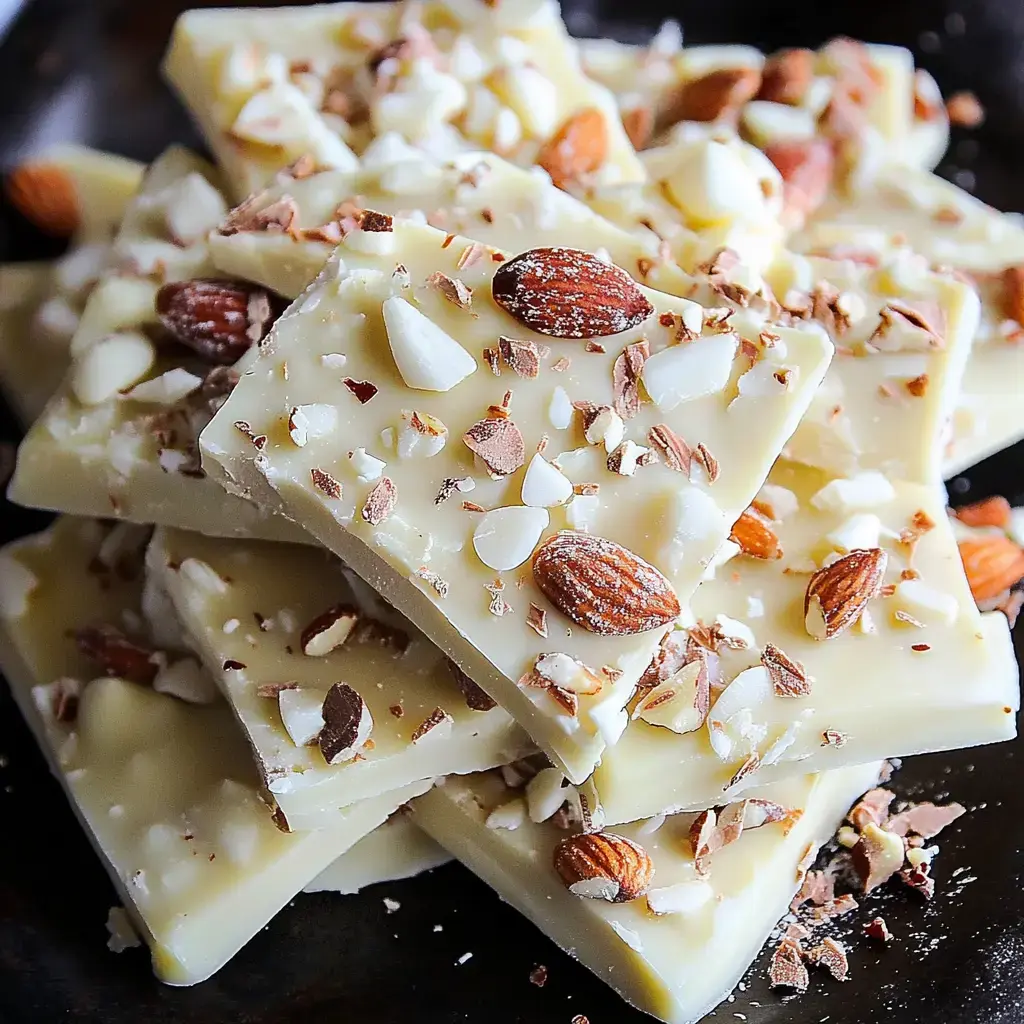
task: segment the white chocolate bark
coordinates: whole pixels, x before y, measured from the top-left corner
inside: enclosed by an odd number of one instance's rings
[[[115,571],[97,572],[95,559],[103,552],[104,529],[96,522],[62,519],[48,532],[10,546],[2,553],[3,640],[0,655],[12,691],[135,924],[150,946],[158,978],[174,985],[190,985],[211,976],[311,880],[424,786],[411,786],[339,812],[332,827],[315,833],[291,834],[278,830],[261,796],[248,749],[228,709],[221,703],[202,707],[117,677],[92,678],[96,667],[77,651],[68,631],[101,622],[138,623],[141,576],[125,583]],[[59,714],[56,693],[76,683],[81,691],[76,714]]]
[[[953,422],[953,436],[942,467],[947,478],[1024,436],[1024,415],[1020,414],[1018,397],[1024,380],[1024,349],[1018,341],[1021,329],[1006,307],[1000,275],[1004,269],[1024,264],[1024,230],[1014,217],[997,212],[954,185],[926,172],[891,166],[880,172],[875,183],[847,198],[826,203],[806,229],[791,241],[796,251],[851,254],[862,259],[885,258],[905,246],[934,265],[953,269],[975,282],[982,299],[981,327],[964,377],[963,390]]]
[[[412,148],[393,133],[374,142],[357,171],[322,171],[298,180],[282,173],[273,185],[247,200],[209,240],[210,254],[219,271],[235,277],[258,282],[291,299],[300,294],[319,273],[341,235],[339,209],[361,208],[424,221],[446,232],[458,233],[506,250],[519,251],[529,246],[569,245],[589,251],[602,250],[644,285],[683,295],[691,281],[660,254],[658,240],[649,233],[641,239],[603,219],[577,199],[554,186],[547,175],[537,168],[525,170],[489,152],[468,152],[442,163]],[[274,219],[271,227],[255,230],[240,225],[262,225],[258,215],[284,202],[290,226],[284,230]]]
[[[399,811],[359,841],[307,885],[304,891],[309,893],[327,891],[343,894],[355,893],[369,886],[413,877],[448,862],[451,858],[447,852],[415,825],[407,813]]]
[[[445,159],[462,150],[492,149],[527,167],[571,118],[586,110],[596,111],[603,143],[587,173],[606,181],[638,179],[644,175],[620,122],[612,95],[583,74],[574,48],[551,0],[524,0],[499,11],[483,5],[431,1],[421,5],[344,3],[275,10],[190,11],[178,19],[164,71],[201,127],[239,199],[267,184],[275,172],[308,153],[322,167],[351,171],[371,137],[393,129],[413,143]]]
[[[228,208],[210,181],[213,172],[202,160],[174,147],[153,165],[137,198],[131,204],[114,246],[114,262],[92,291],[70,344],[71,364],[65,379],[20,447],[17,467],[10,491],[11,501],[86,516],[122,518],[132,522],[163,523],[197,530],[301,540],[303,533],[281,519],[272,520],[250,505],[231,496],[200,474],[194,434],[210,414],[196,390],[210,367],[198,358],[183,358],[175,349],[162,355],[148,338],[159,325],[154,303],[161,282],[216,275],[205,244],[205,232],[218,223]],[[123,395],[137,383],[188,369],[193,386],[139,402]],[[172,239],[173,231],[188,232],[187,238]]]
[[[815,776],[801,776],[765,789],[757,795],[803,813],[788,831],[782,822],[744,830],[736,842],[713,854],[707,879],[698,879],[688,839],[692,815],[635,823],[613,831],[643,846],[654,865],[652,890],[685,886],[691,907],[685,911],[657,915],[649,910],[646,898],[618,904],[572,894],[553,868],[552,855],[557,843],[568,835],[549,820],[538,824],[525,817],[515,828],[501,827],[488,815],[500,805],[523,799],[494,773],[448,780],[415,803],[415,819],[458,858],[557,943],[638,1008],[669,1024],[694,1024],[731,992],[787,907],[815,850],[829,838],[852,802],[878,779],[877,763]]]
[[[322,549],[208,538],[178,531],[157,531],[147,564],[152,582],[169,594],[175,611],[236,714],[253,749],[263,779],[292,830],[330,827],[339,808],[423,780],[454,773],[468,773],[504,764],[532,752],[534,745],[503,709],[474,710],[461,693],[442,655],[411,625],[362,588],[354,590],[336,559]],[[367,740],[350,760],[330,765],[315,741],[294,733],[285,702],[296,697],[318,709],[332,685],[341,680],[362,696],[374,722]],[[306,653],[301,638],[309,625],[338,604],[351,609],[353,633],[329,653]],[[386,643],[370,630],[375,623],[399,632],[394,643]],[[442,714],[434,729],[423,728],[439,708]],[[275,685],[292,684],[296,689],[275,693]]]
[[[999,612],[981,617],[968,588],[940,493],[935,488],[894,482],[892,499],[872,507],[818,510],[810,502],[830,478],[803,468],[781,465],[774,469],[763,495],[781,510],[786,496],[773,488],[784,488],[796,497],[800,508],[774,524],[784,555],[773,562],[739,555],[727,563],[693,595],[693,618],[709,625],[720,620],[727,636],[742,636],[750,646],[739,650],[719,649],[712,674],[726,685],[719,705],[713,695],[708,720],[699,730],[682,734],[640,719],[632,720],[617,745],[607,750],[593,778],[608,822],[628,821],[671,808],[697,808],[723,801],[748,788],[804,771],[819,771],[880,758],[1001,741],[1013,737],[1019,700],[1018,673],[1006,619]],[[851,544],[860,547],[878,542],[889,557],[885,582],[896,585],[895,594],[870,601],[865,623],[823,642],[811,638],[804,625],[804,598],[811,572]],[[775,696],[761,666],[762,649],[769,642],[801,665],[812,680],[808,696]],[[912,556],[897,536],[921,510],[936,524],[918,540]],[[761,766],[730,789],[731,780],[751,753],[758,754]],[[881,532],[880,540],[849,540],[858,524]],[[723,723],[727,741],[713,746],[711,721]],[[910,584],[899,579],[909,564],[921,575]]]
[[[277,323],[259,358],[200,440],[209,472],[220,466],[226,484],[299,521],[383,593],[513,715],[574,779],[584,779],[624,722],[620,709],[659,642],[661,628],[623,636],[601,635],[572,626],[539,591],[526,564],[539,541],[568,526],[620,543],[660,569],[680,597],[689,595],[793,428],[825,371],[831,346],[820,331],[779,328],[781,344],[761,351],[757,339],[768,324],[754,299],[737,326],[760,355],[751,371],[735,337],[709,329],[690,346],[673,344],[681,315],[697,323],[703,312],[696,303],[645,291],[655,311],[637,326],[601,340],[597,351],[530,331],[492,300],[491,281],[499,264],[487,248],[403,221],[390,232],[351,231],[315,284]],[[500,466],[504,479],[475,467],[471,451],[459,438],[510,390],[510,414],[525,438],[522,462],[530,461],[545,435],[550,440],[532,478]],[[701,440],[717,461],[712,484],[694,464],[692,480],[662,463],[637,467],[631,477],[607,469],[610,448],[634,459],[648,444],[647,431],[662,422],[695,446]],[[543,688],[517,685],[543,653],[562,653],[599,672],[606,666],[608,683],[580,701],[579,715],[564,714]],[[612,367],[625,346],[643,338],[651,345],[644,381],[662,404],[643,402],[627,424],[612,414]],[[483,360],[483,350],[502,336],[545,346],[537,377],[494,376]],[[330,407],[332,428],[298,446],[287,428],[291,408]],[[410,422],[416,409],[440,420],[449,434],[444,447],[425,439],[421,448]],[[387,478],[398,492],[394,512],[372,527],[373,510],[362,512],[371,490],[380,495]],[[471,307],[462,309],[427,282],[437,272],[472,289]],[[569,399],[610,406],[584,433]],[[434,338],[445,357],[416,362],[408,345],[421,336]],[[389,348],[389,341],[414,383],[451,389],[429,394],[406,385]],[[389,337],[382,315],[384,302],[392,313],[414,318],[411,334],[393,319]],[[527,623],[531,603],[546,614],[548,640]],[[366,380],[377,390],[364,405],[351,390]],[[595,484],[600,493],[573,496],[571,485]],[[673,369],[679,359],[697,359],[693,369]],[[266,438],[257,450],[245,434]],[[450,373],[469,377],[452,387]],[[448,498],[436,500],[444,480]]]

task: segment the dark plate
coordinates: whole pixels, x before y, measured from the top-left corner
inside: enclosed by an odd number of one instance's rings
[[[645,1021],[459,866],[446,866],[421,879],[377,887],[359,896],[300,896],[211,981],[191,990],[172,990],[153,980],[145,952],[108,953],[104,922],[115,895],[4,689],[0,689],[0,1024],[158,1024],[281,1024],[313,1021],[564,1024],[583,1013],[594,1023]],[[901,795],[956,798],[973,810],[943,834],[936,872],[940,893],[928,907],[902,892],[866,902],[858,921],[883,911],[898,941],[885,948],[853,939],[852,980],[843,986],[817,975],[812,993],[786,1003],[766,990],[764,957],[715,1019],[798,1024],[827,1021],[837,1024],[1009,1024],[1024,1020],[1024,858],[1019,850],[1024,799],[1017,771],[1021,742],[951,754],[914,758],[896,776]],[[947,90],[972,87],[990,110],[989,123],[974,138],[958,137],[944,171],[971,170],[982,198],[1008,209],[1020,209],[1019,170],[1024,164],[1019,58],[1024,31],[1019,4],[962,4],[962,17],[932,0],[919,3],[781,4],[691,2],[635,5],[581,3],[565,6],[574,31],[643,38],[666,12],[683,19],[690,41],[743,41],[770,48],[799,43],[814,46],[836,32],[910,45]],[[188,4],[162,0],[33,0],[0,49],[0,162],[7,164],[42,140],[74,139],[148,161],[171,141],[197,142],[195,133],[157,76],[157,63],[175,14]],[[951,488],[958,503],[997,492],[1024,503],[1024,448],[1017,446],[974,469]],[[55,250],[6,207],[0,207],[0,260],[52,255]],[[46,517],[0,504],[0,530],[4,541],[46,524]],[[532,987],[527,974],[539,962],[551,971],[546,988]],[[3,413],[2,437],[16,439],[14,421]],[[400,900],[400,911],[387,915],[383,895]]]

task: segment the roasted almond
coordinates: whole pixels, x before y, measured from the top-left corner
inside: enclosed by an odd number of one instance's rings
[[[757,94],[761,83],[761,73],[755,69],[749,67],[720,68],[703,76],[684,83],[666,105],[659,119],[659,128],[667,128],[681,121],[710,122],[736,111]]]
[[[982,527],[991,526],[1004,529],[1009,525],[1011,516],[1011,506],[1005,497],[994,495],[980,501],[955,509],[954,514],[959,521],[970,527]]]
[[[1002,292],[1001,300],[1002,316],[1024,326],[1024,265],[1007,266],[1003,271],[1001,278]]]
[[[643,105],[620,112],[623,127],[630,142],[636,150],[643,150],[649,146],[652,138],[654,127],[654,114],[651,106]]]
[[[764,152],[779,171],[784,183],[784,208],[791,222],[800,223],[820,206],[826,197],[832,180],[835,160],[831,145],[822,139],[780,141],[766,146]]]
[[[762,664],[767,671],[772,684],[774,695],[782,697],[801,697],[811,693],[811,680],[802,664],[791,659],[772,643],[766,643],[763,649],[761,659]]]
[[[105,673],[141,685],[151,685],[160,667],[154,659],[154,651],[130,640],[116,627],[108,625],[78,629],[74,634],[76,646],[83,655],[97,662]]]
[[[654,308],[638,287],[622,269],[582,250],[558,247],[531,249],[501,265],[491,282],[494,301],[520,323],[541,334],[559,338],[579,339],[610,336],[638,326],[652,314]]]
[[[317,739],[322,755],[328,764],[342,763],[353,759],[361,746],[365,744],[374,725],[370,711],[361,696],[349,685],[335,682],[327,692],[322,709],[324,725]]]
[[[263,338],[273,319],[270,301],[266,291],[254,285],[229,280],[195,279],[188,281],[168,283],[161,287],[156,298],[156,311],[162,324],[175,339],[209,361],[221,365],[232,365],[254,344]]]
[[[447,667],[462,695],[467,705],[471,710],[482,711],[488,711],[497,706],[496,702],[481,688],[450,658],[446,658]]]
[[[1006,536],[999,534],[987,534],[963,540],[959,543],[959,550],[972,594],[977,602],[984,602],[995,598],[1024,578],[1024,550]]]
[[[535,162],[547,172],[556,186],[563,188],[600,169],[607,159],[609,148],[608,129],[604,114],[598,108],[590,107],[581,110],[570,116],[541,148]]]
[[[561,531],[544,542],[535,553],[532,564],[534,579],[538,587],[553,604],[568,617],[591,632],[603,635],[627,635],[640,633],[668,624],[680,614],[679,601],[670,583],[658,569],[618,543],[587,533],[575,531]]]
[[[804,48],[794,48],[779,51],[768,58],[764,65],[760,87],[756,99],[792,105],[799,105],[812,81],[813,75],[814,52]]]
[[[819,641],[835,637],[854,624],[868,604],[880,591],[887,564],[887,554],[880,548],[854,550],[813,574],[809,581],[804,602],[805,627],[810,635]]]
[[[300,636],[300,646],[304,654],[313,657],[324,657],[343,644],[349,637],[359,620],[359,611],[355,606],[347,604],[335,604],[319,615],[304,628]]]
[[[68,237],[77,230],[81,222],[81,212],[74,181],[65,169],[55,164],[27,162],[14,169],[8,176],[6,182],[6,193],[11,203],[21,214],[46,233],[59,237]]]
[[[562,840],[555,849],[553,860],[554,868],[568,889],[576,895],[619,903],[634,900],[646,894],[654,874],[654,866],[646,850],[633,840],[609,832],[591,832],[570,836]]]
[[[748,507],[734,524],[729,538],[740,547],[743,554],[759,559],[770,560],[781,558],[783,553],[778,537],[768,519],[752,507]]]

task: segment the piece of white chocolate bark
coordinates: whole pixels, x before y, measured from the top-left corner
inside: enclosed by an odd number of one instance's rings
[[[302,8],[186,12],[177,22],[164,71],[200,125],[239,199],[266,185],[277,171],[304,156],[321,166],[349,172],[372,137],[392,131],[443,159],[463,150],[491,149],[524,166],[540,163],[562,182],[589,178],[611,181],[643,178],[643,172],[619,120],[613,96],[585,76],[552,0],[526,0],[502,7],[434,0],[420,5],[339,3]]]
[[[196,530],[303,540],[304,533],[280,518],[271,519],[202,476],[194,438],[235,377],[230,366],[214,365],[197,352],[167,344],[156,305],[162,283],[214,276],[204,236],[226,215],[227,206],[213,184],[210,166],[183,150],[172,148],[151,167],[139,194],[131,204],[114,245],[114,260],[92,291],[70,344],[71,364],[66,377],[21,445],[9,496],[16,503],[78,514],[175,525]],[[260,289],[243,289],[244,295],[259,297]]]
[[[305,886],[304,892],[336,892],[342,894],[355,893],[369,886],[414,877],[450,861],[450,855],[415,824],[408,813],[400,810],[358,842]]]
[[[821,331],[775,327],[754,294],[739,313],[638,289],[623,271],[577,249],[532,250],[516,258],[424,226],[369,217],[346,237],[317,281],[278,322],[256,361],[201,439],[207,470],[268,508],[285,510],[382,592],[514,716],[575,780],[584,778],[624,725],[623,706],[682,598],[687,598],[794,427],[825,371],[832,347]],[[594,555],[609,566],[602,586],[627,590],[593,602],[558,575],[588,564]],[[551,554],[551,578],[539,586],[527,564],[537,550]]]
[[[661,254],[659,240],[649,232],[641,239],[595,214],[589,207],[552,184],[549,176],[538,168],[522,169],[491,153],[472,151],[441,162],[403,142],[396,133],[377,138],[365,152],[357,171],[320,171],[296,177],[296,170],[280,173],[274,184],[243,202],[209,238],[211,256],[219,271],[235,277],[255,281],[286,297],[295,298],[314,279],[345,232],[353,228],[358,212],[368,209],[428,223],[448,233],[456,233],[505,250],[519,251],[528,246],[569,245],[591,251],[603,250],[642,284],[676,294],[684,294],[692,282]]]
[[[169,984],[188,985],[208,978],[269,921],[296,893],[424,786],[418,784],[339,811],[331,827],[311,834],[289,834],[278,829],[262,797],[248,747],[228,709],[220,702],[203,706],[170,694],[176,691],[195,701],[202,687],[185,688],[170,670],[190,659],[148,661],[141,591],[141,551],[110,542],[118,536],[99,523],[65,518],[45,533],[10,545],[0,555],[0,611],[3,623],[0,659],[15,697],[140,933],[150,946],[156,975]],[[152,687],[123,677],[147,671],[156,669]],[[82,652],[91,636],[92,658]]]
[[[951,269],[976,285],[982,300],[981,324],[963,382],[963,390],[953,421],[953,436],[943,462],[947,478],[1024,436],[1024,415],[1020,414],[1018,397],[1024,384],[1024,347],[1020,342],[1024,312],[1021,282],[1024,278],[1024,231],[1015,217],[995,211],[954,185],[928,173],[894,166],[880,171],[875,182],[849,196],[829,201],[791,244],[798,251],[845,256],[863,261],[885,260],[907,247],[932,265]]]
[[[153,540],[146,566],[151,585],[168,593],[174,611],[238,717],[252,747],[264,782],[292,830],[329,827],[339,808],[423,780],[454,773],[468,773],[508,763],[535,750],[525,733],[478,688],[455,675],[443,656],[412,625],[384,605],[360,580],[350,581],[334,556],[319,548],[210,538],[160,529]],[[338,684],[355,693],[360,713],[370,723],[341,751],[334,742],[335,723],[330,713]]]
[[[532,817],[522,791],[507,787],[497,772],[447,780],[413,804],[415,820],[549,937],[638,1008],[669,1024],[694,1024],[731,992],[788,906],[819,846],[828,840],[853,801],[879,778],[877,763],[813,776],[800,776],[758,792],[762,804],[733,805],[740,821],[748,820],[736,841],[715,852],[699,874],[689,836],[693,815],[658,818],[574,838],[551,818]],[[595,851],[592,863],[625,866],[621,881],[576,882],[572,869],[575,848]],[[785,819],[750,827],[755,812],[769,807]],[[622,903],[582,895],[586,891],[597,897],[601,891],[628,900]],[[630,887],[640,896],[629,900]]]

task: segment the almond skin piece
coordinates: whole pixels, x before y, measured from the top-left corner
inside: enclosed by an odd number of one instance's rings
[[[582,109],[569,117],[543,146],[537,155],[536,163],[547,172],[556,186],[563,188],[600,169],[607,158],[609,147],[608,130],[604,115],[599,109],[591,107]]]
[[[761,84],[756,99],[792,105],[799,105],[813,77],[814,51],[802,48],[781,50],[770,56],[764,65]]]
[[[1024,265],[1007,266],[1002,272],[1002,312],[1005,317],[1018,323],[1024,325]]]
[[[994,534],[965,539],[959,543],[959,550],[972,594],[977,602],[983,602],[997,597],[1024,577],[1024,550],[1006,536]]]
[[[625,271],[581,250],[561,247],[531,249],[502,264],[491,281],[494,301],[521,324],[543,335],[569,339],[585,339],[615,335],[643,323],[653,312],[652,305]]]
[[[970,527],[979,527],[992,526],[1004,529],[1009,525],[1011,514],[1011,505],[1005,497],[995,495],[980,501],[955,509],[954,514],[959,521]]]
[[[668,104],[659,120],[659,128],[667,128],[681,121],[710,122],[717,120],[725,114],[736,111],[758,93],[761,83],[761,73],[750,67],[721,68],[683,84]]]
[[[809,581],[804,602],[805,625],[809,634],[817,640],[831,639],[846,630],[855,622],[870,600],[879,594],[887,564],[887,555],[881,548],[854,550],[814,574]]]
[[[563,839],[555,849],[553,859],[554,868],[567,887],[592,879],[605,880],[618,886],[616,891],[607,898],[616,903],[632,901],[646,894],[654,874],[654,867],[649,855],[640,845],[627,838],[608,832],[579,833]]]
[[[743,554],[756,558],[767,560],[778,559],[784,555],[779,539],[768,520],[751,506],[741,514],[733,527],[729,539],[739,545]]]
[[[97,662],[105,673],[141,685],[151,685],[158,671],[158,666],[152,659],[153,651],[131,641],[115,627],[107,625],[80,629],[74,632],[75,645],[83,655]]]
[[[28,162],[14,169],[8,176],[6,182],[6,193],[12,205],[24,216],[45,233],[58,237],[68,237],[77,230],[81,222],[81,213],[74,181],[66,171],[58,165]]]
[[[658,569],[618,543],[586,533],[568,530],[557,533],[542,544],[534,555],[532,564],[534,579],[538,587],[553,604],[569,618],[589,631],[602,635],[633,635],[666,625],[680,615],[679,601],[670,583]]]
[[[778,170],[784,182],[784,206],[788,216],[799,223],[820,206],[825,199],[832,180],[835,160],[832,146],[823,139],[778,141],[765,147],[764,152]]]
[[[255,343],[261,339],[271,320],[267,293],[257,286],[228,280],[195,279],[190,281],[168,283],[161,287],[156,298],[156,311],[163,325],[175,339],[212,363],[223,365],[233,364]],[[254,317],[251,313],[264,306],[268,315]]]

